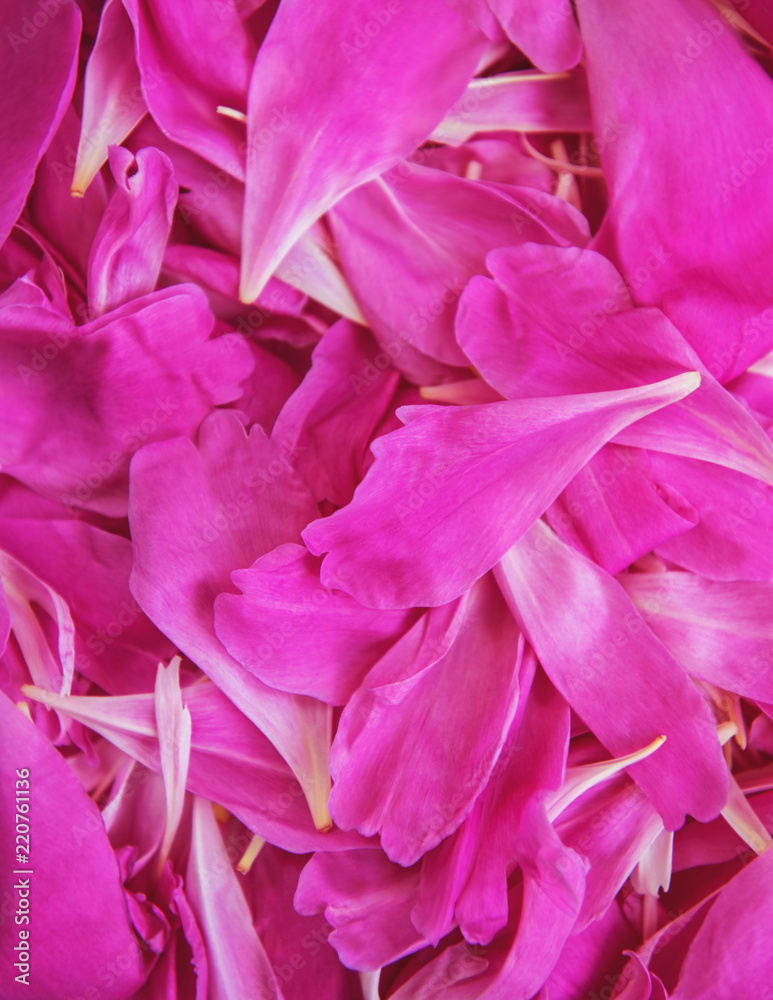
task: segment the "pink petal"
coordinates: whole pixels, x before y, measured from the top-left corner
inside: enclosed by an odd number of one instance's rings
[[[241,297],[246,303],[256,298],[270,275],[302,233],[348,191],[378,175],[423,142],[468,84],[486,41],[441,0],[426,0],[405,16],[387,8],[375,19],[370,0],[358,0],[345,8],[324,2],[310,7],[301,0],[281,4],[258,55],[251,80],[248,106],[247,169]],[[288,52],[308,68],[303,74],[287,73]],[[329,59],[318,60],[316,52],[334,53]]]
[[[409,866],[458,827],[487,781],[506,738],[518,701],[518,673],[521,653],[518,632],[491,577],[484,578],[461,606],[433,610],[416,624],[373,669],[343,712],[331,753],[331,772],[335,780],[330,802],[331,814],[342,829],[355,828],[367,837],[380,830],[383,849],[394,862]],[[427,666],[405,654],[418,641],[430,649]],[[446,653],[443,631],[432,643],[435,621],[457,635]]]
[[[37,164],[48,146],[70,102],[75,87],[81,27],[81,15],[76,3],[56,8],[55,17],[25,0],[10,0],[4,5],[5,51],[0,66],[0,119],[4,141],[0,185],[3,195],[0,217],[0,246],[4,242],[22,210],[34,177]],[[31,19],[41,13],[45,22],[38,27]]]
[[[597,135],[608,122],[619,126],[616,138],[599,146],[611,203],[596,242],[631,280],[638,304],[660,306],[696,349],[711,374],[723,381],[741,372],[773,346],[769,324],[756,322],[772,306],[768,267],[772,244],[766,165],[773,154],[773,84],[724,19],[701,0],[663,0],[654,19],[639,5],[621,5],[612,0],[590,0],[578,12],[585,48],[588,77]],[[701,190],[700,213],[682,211]]]
[[[89,307],[93,316],[101,315],[149,292],[155,288],[171,226],[177,194],[171,163],[165,155],[152,147],[138,151],[136,159],[125,149],[113,146],[109,152],[110,164],[116,184],[93,243],[89,259],[88,274]]]
[[[584,557],[559,541],[540,521],[509,553],[497,571],[514,612],[552,682],[605,746],[618,757],[647,745],[660,734],[667,736],[665,744],[649,758],[629,768],[630,774],[655,804],[668,830],[681,826],[687,812],[703,822],[714,818],[725,805],[728,792],[727,770],[709,710],[687,676],[645,624],[618,583]]]
[[[7,926],[0,964],[4,986],[22,995],[25,980],[18,983],[15,977],[29,973],[26,980],[38,1000],[58,1000],[67,995],[77,996],[99,981],[104,1000],[121,1000],[142,986],[145,976],[141,953],[130,925],[118,865],[107,838],[100,814],[58,752],[39,731],[4,695],[0,695],[0,762],[4,821],[0,827],[1,850],[7,861],[2,876],[3,898],[8,900],[10,914],[21,908],[22,897],[30,903],[28,921],[16,917]],[[21,863],[15,837],[20,825],[10,820],[17,814],[16,802],[21,790],[28,791],[29,843],[18,842],[29,847],[29,863]],[[21,931],[29,941],[29,961],[14,969],[22,954],[11,946],[23,942]],[[111,981],[103,976],[106,969],[120,959],[122,973]],[[24,876],[15,870],[31,872]]]
[[[72,192],[82,197],[107,159],[109,145],[120,145],[146,113],[147,107],[141,88],[140,73],[134,56],[134,34],[131,21],[121,0],[107,0],[102,10],[96,38],[85,69],[81,131],[77,149],[77,156],[72,185]]]
[[[685,374],[655,385],[625,391],[516,401],[457,408],[422,407],[403,411],[409,425],[374,442],[375,463],[349,505],[328,518],[312,523],[302,535],[314,554],[330,552],[322,566],[322,582],[328,586],[343,585],[359,602],[372,607],[438,606],[458,597],[502,557],[598,449],[628,424],[691,393],[696,387],[698,375]]]

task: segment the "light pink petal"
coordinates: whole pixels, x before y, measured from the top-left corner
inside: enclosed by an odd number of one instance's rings
[[[479,582],[457,614],[453,606],[431,611],[377,664],[344,710],[331,753],[331,771],[335,780],[330,802],[331,814],[342,829],[355,828],[367,837],[380,830],[382,847],[391,859],[403,865],[412,864],[459,826],[488,780],[507,735],[518,701],[518,676],[521,654],[518,631],[491,576]],[[405,651],[421,637],[425,645],[434,620],[450,619],[458,635],[447,653],[442,647],[426,667],[411,676],[422,663],[411,662]]]
[[[441,0],[426,0],[406,14],[386,9],[375,18],[370,0],[357,0],[345,8],[325,2],[310,7],[301,0],[281,4],[258,54],[250,84],[247,137],[247,166],[241,299],[251,302],[300,235],[347,192],[381,173],[424,141],[471,80],[486,39]],[[302,73],[287,73],[288,53],[308,68]],[[332,54],[325,60],[316,57],[321,50]]]
[[[628,424],[691,393],[697,386],[698,375],[685,374],[655,385],[625,391],[517,401],[456,408],[421,407],[402,411],[411,422],[404,428],[376,440],[372,447],[377,460],[347,507],[305,529],[304,540],[314,554],[330,553],[322,566],[322,582],[329,586],[342,579],[346,590],[365,605],[375,607],[437,606],[456,598],[492,567],[550,504],[595,452]]]
[[[120,145],[146,113],[147,108],[141,87],[139,70],[136,64],[133,27],[122,0],[107,0],[102,10],[97,35],[86,66],[84,78],[82,122],[72,186],[73,193],[82,197],[108,157],[109,145]]]
[[[288,766],[268,740],[213,684],[205,683],[182,688],[183,705],[192,718],[191,748],[186,787],[193,793],[222,804],[254,832],[290,851],[302,853],[317,849],[336,851],[360,845],[363,841],[355,834],[343,834],[337,831],[321,834],[316,831],[303,792]],[[75,696],[63,698],[28,687],[25,695],[80,721],[152,771],[162,772],[153,694],[115,697]],[[158,839],[163,835],[164,803],[162,783]]]
[[[722,382],[741,372],[773,346],[766,313],[773,303],[768,267],[773,241],[766,170],[773,153],[773,83],[718,11],[701,0],[663,0],[654,18],[642,6],[606,0],[591,0],[578,9],[597,136],[608,122],[620,124],[618,138],[599,147],[611,204],[596,242],[631,280],[637,303],[660,306],[696,349],[709,371]],[[683,211],[700,189],[700,212]],[[719,103],[723,114],[714,114]]]
[[[0,65],[0,120],[3,137],[3,151],[0,184],[3,194],[0,216],[0,246],[4,243],[22,209],[33,180],[38,162],[48,146],[70,102],[75,87],[81,27],[81,14],[77,5],[69,3],[57,8],[55,18],[28,0],[10,0],[4,6],[4,53]],[[44,23],[38,27],[32,18],[42,16]]]
[[[158,736],[160,761],[166,799],[166,823],[158,862],[159,872],[163,869],[182,816],[191,750],[191,714],[188,708],[183,706],[179,677],[180,658],[175,656],[167,668],[159,663],[154,698],[156,727]]]
[[[128,584],[132,563],[132,545],[127,539],[80,521],[67,521],[60,519],[64,512],[61,508],[56,519],[34,520],[0,517],[0,547],[23,564],[63,598],[75,625],[74,646],[74,668],[110,694],[152,690],[158,661],[172,656],[173,646],[148,620],[131,594]],[[26,500],[23,513],[32,513]]]
[[[190,854],[185,881],[186,895],[201,931],[206,947],[210,996],[215,1000],[235,1000],[254,996],[272,1000],[282,1000],[282,993],[260,939],[253,926],[250,911],[235,871],[227,854],[211,803],[200,798],[194,800]]]
[[[0,829],[0,846],[7,862],[1,875],[0,890],[9,903],[9,915],[21,910],[22,895],[29,903],[29,920],[14,919],[6,924],[0,967],[4,988],[24,996],[24,991],[40,1000],[59,1000],[66,995],[78,996],[98,982],[104,1000],[121,1000],[141,987],[145,977],[141,953],[130,924],[118,864],[108,841],[99,812],[56,749],[30,721],[4,695],[0,694],[0,793],[4,817]],[[16,803],[22,791],[28,791],[27,833],[16,821]],[[26,968],[13,968],[22,956],[11,946],[21,941],[21,932],[26,930],[30,946]],[[120,960],[122,973],[110,983],[99,979],[100,973]],[[23,863],[18,844],[28,848],[29,863]],[[15,840],[19,831],[29,836],[29,842]],[[27,987],[15,977],[27,974]]]
[[[619,584],[597,566],[564,544],[540,521],[508,554],[497,573],[519,622],[552,682],[609,751],[620,757],[650,744],[658,735],[665,735],[666,743],[650,757],[631,767],[628,771],[655,804],[668,830],[680,827],[687,812],[703,821],[713,819],[726,804],[728,789],[727,771],[711,714],[685,672],[646,625]]]
[[[231,579],[243,595],[221,594],[215,602],[215,624],[218,637],[233,656],[263,682],[279,689],[311,696],[334,705],[346,705],[370,669],[417,619],[419,611],[376,611],[363,607],[343,591],[330,591],[321,585],[319,578],[319,559],[311,556],[304,547],[288,544],[279,547],[256,561],[251,568],[232,573]]]
[[[88,267],[88,289],[89,307],[93,316],[99,316],[155,289],[171,225],[177,193],[171,162],[165,155],[152,147],[138,151],[135,157],[122,147],[112,146],[109,155],[110,165],[116,184],[92,245]]]
[[[773,702],[773,583],[757,581],[711,581],[691,573],[668,572],[656,574],[636,573],[622,575],[619,581],[649,626],[667,647],[673,656],[691,675],[758,701]]]
[[[468,85],[464,95],[451,109],[432,135],[434,141],[458,145],[477,133],[509,131],[528,132],[592,132],[591,112],[584,70],[578,69],[569,74],[544,74],[526,70],[475,79]]]

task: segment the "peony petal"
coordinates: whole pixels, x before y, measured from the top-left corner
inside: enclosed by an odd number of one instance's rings
[[[506,556],[497,572],[514,613],[553,683],[606,747],[618,757],[646,746],[658,735],[665,735],[666,743],[650,757],[630,767],[630,774],[655,804],[668,830],[681,826],[687,812],[704,822],[714,818],[726,804],[728,792],[727,771],[711,714],[687,676],[645,624],[618,583],[585,558],[559,541],[541,521]]]
[[[241,297],[245,303],[254,300],[273,271],[303,232],[347,192],[384,171],[423,142],[467,85],[485,45],[485,39],[441,0],[425,0],[405,17],[386,9],[376,21],[369,0],[357,0],[346,8],[323,2],[310,8],[301,0],[281,4],[257,57],[250,85],[248,106],[247,169]],[[301,74],[287,72],[288,53],[309,69]],[[322,50],[331,54],[322,61],[314,55]]]
[[[687,373],[659,384],[626,391],[517,401],[447,409],[426,406],[407,411],[408,426],[373,442],[376,461],[349,505],[328,518],[312,523],[302,535],[312,553],[330,552],[322,566],[322,582],[329,587],[342,579],[346,590],[365,606],[388,608],[442,605],[459,596],[502,557],[598,449],[628,424],[694,391],[700,377]]]

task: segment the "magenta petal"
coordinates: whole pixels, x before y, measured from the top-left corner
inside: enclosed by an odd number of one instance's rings
[[[667,572],[654,574],[636,573],[621,575],[620,583],[652,630],[666,646],[677,661],[693,676],[757,701],[773,703],[773,583],[741,580],[722,582],[707,580],[692,573]]]
[[[466,367],[467,359],[454,338],[454,320],[458,299],[470,278],[485,271],[486,255],[495,248],[520,243],[525,233],[529,240],[548,243],[585,243],[588,233],[584,217],[560,199],[545,194],[537,210],[531,189],[474,182],[447,172],[409,162],[354,191],[341,200],[329,216],[345,274],[371,328],[381,342],[398,351],[405,342],[447,365]],[[378,232],[378,244],[373,244],[373,232]],[[392,294],[395,287],[402,289],[399,297]]]
[[[208,978],[213,997],[260,997],[266,1000],[282,1000],[282,994],[263,946],[252,923],[251,914],[236,873],[229,858],[210,802],[196,797],[193,807],[191,846],[185,882],[186,894],[201,931],[206,946]]]
[[[714,818],[726,804],[728,792],[727,770],[711,714],[685,672],[645,624],[616,580],[562,542],[540,521],[505,558],[497,572],[516,615],[553,683],[606,747],[618,757],[648,746],[659,735],[666,735],[666,742],[650,757],[630,767],[628,772],[654,802],[668,830],[681,827],[687,812],[704,822]]]
[[[768,264],[773,248],[768,167],[773,151],[773,82],[720,14],[701,0],[662,0],[654,18],[642,6],[607,0],[589,0],[578,10],[597,135],[611,122],[619,125],[617,138],[599,147],[611,204],[596,242],[631,280],[638,304],[660,306],[694,346],[710,372],[722,382],[740,372],[772,347],[768,309],[773,305]],[[701,193],[699,213],[683,211],[698,189]]]
[[[116,185],[92,245],[88,268],[89,307],[93,316],[100,315],[154,290],[170,230],[177,193],[171,162],[164,154],[151,147],[139,151],[135,157],[121,147],[111,147],[109,159]]]
[[[234,335],[208,340],[214,322],[203,293],[193,286],[177,286],[133,301],[83,327],[73,327],[44,306],[9,305],[2,310],[3,361],[0,367],[0,383],[10,407],[0,437],[0,456],[5,470],[40,493],[73,507],[83,506],[111,516],[125,516],[127,507],[128,466],[131,455],[146,442],[193,432],[213,405],[230,401],[239,395],[239,383],[249,372],[252,363],[245,345]],[[16,285],[3,296],[4,303],[15,294]]]
[[[578,63],[582,54],[582,42],[570,0],[562,0],[546,5],[540,0],[487,0],[510,38],[537,67],[547,72],[558,73],[569,69]]]
[[[625,391],[504,402],[458,408],[420,407],[400,411],[410,424],[373,442],[376,460],[349,505],[325,519],[314,522],[302,534],[313,554],[330,553],[322,565],[322,582],[329,587],[342,586],[360,602],[373,608],[438,606],[456,598],[493,567],[599,448],[628,424],[691,393],[699,383],[697,374],[685,374],[658,384]]]
[[[294,902],[297,912],[309,916],[324,910],[325,918],[335,929],[328,939],[346,967],[368,971],[375,970],[420,948],[425,942],[410,922],[410,910],[417,894],[419,873],[417,868],[404,869],[390,862],[379,848],[365,848],[334,855],[318,851],[301,873]]]
[[[3,821],[0,825],[0,846],[7,861],[2,876],[2,892],[10,914],[16,912],[22,897],[29,902],[29,921],[9,920],[4,933],[5,943],[0,959],[3,988],[23,996],[24,982],[15,978],[28,972],[27,991],[38,1000],[60,1000],[64,996],[78,996],[98,982],[104,1000],[123,1000],[141,986],[145,978],[141,953],[131,928],[117,862],[107,838],[101,815],[56,749],[48,743],[44,736],[4,695],[0,694],[0,793],[3,803]],[[29,792],[24,798],[29,804],[29,864],[20,863],[14,820],[21,791]],[[12,947],[20,942],[23,930],[28,935],[30,960],[26,968],[13,968],[20,956]],[[120,960],[121,976],[109,981],[104,978],[105,969]],[[32,871],[30,875],[14,874],[14,869]]]
[[[768,851],[742,870],[720,893],[697,933],[683,964],[676,989],[672,992],[672,1000],[702,1000],[707,997],[723,1000],[732,1000],[743,995],[763,997],[769,988],[772,965],[767,929],[773,916],[773,851]]]
[[[107,0],[102,10],[97,35],[85,71],[81,130],[72,185],[73,193],[82,197],[108,157],[108,146],[121,144],[148,110],[140,86],[140,74],[135,60],[133,27],[122,0]]]
[[[48,146],[70,102],[75,85],[81,29],[81,15],[77,4],[68,3],[56,8],[56,18],[25,0],[8,0],[3,7],[4,38],[3,57],[0,61],[0,127],[3,137],[3,154],[0,163],[0,188],[3,194],[0,212],[0,246],[4,243],[22,209],[33,180],[38,162]],[[42,15],[44,20],[41,28],[30,19]]]
[[[258,560],[248,569],[232,573],[231,580],[242,591],[242,595],[220,594],[215,603],[215,623],[218,636],[232,655],[256,676],[272,687],[314,697],[334,705],[346,705],[369,670],[416,620],[418,611],[376,611],[363,607],[342,591],[330,591],[321,585],[319,578],[319,559],[312,556],[301,546],[288,544],[279,547]]]
[[[546,520],[562,540],[612,574],[618,573],[659,545],[693,528],[698,523],[698,513],[675,489],[657,482],[652,475],[647,451],[610,444],[600,450],[576,476],[546,513]]]
[[[521,649],[518,631],[491,576],[480,581],[457,613],[454,606],[430,611],[373,669],[344,711],[331,751],[331,773],[335,780],[330,802],[331,815],[342,829],[356,828],[367,837],[380,830],[382,847],[393,861],[409,866],[459,826],[486,783],[498,757],[516,709]],[[440,644],[446,636],[428,644],[434,620],[447,621],[459,632],[447,653]],[[426,666],[405,654],[418,640],[437,650]]]
[[[371,0],[356,0],[346,6],[321,2],[310,7],[302,0],[282,2],[255,61],[248,101],[247,164],[241,297],[246,303],[255,299],[284,256],[305,230],[347,192],[384,171],[423,142],[467,85],[485,45],[485,38],[442,0],[423,0],[406,15],[384,9],[381,24],[374,20]],[[304,73],[287,72],[288,58],[307,67]],[[331,54],[319,60],[320,50]]]

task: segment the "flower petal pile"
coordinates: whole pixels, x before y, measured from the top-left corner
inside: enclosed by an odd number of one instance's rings
[[[48,1000],[700,1000],[771,997],[773,885],[773,18],[761,0],[658,0],[657,4],[556,0],[5,0],[0,68],[0,393],[0,803],[0,995]]]

